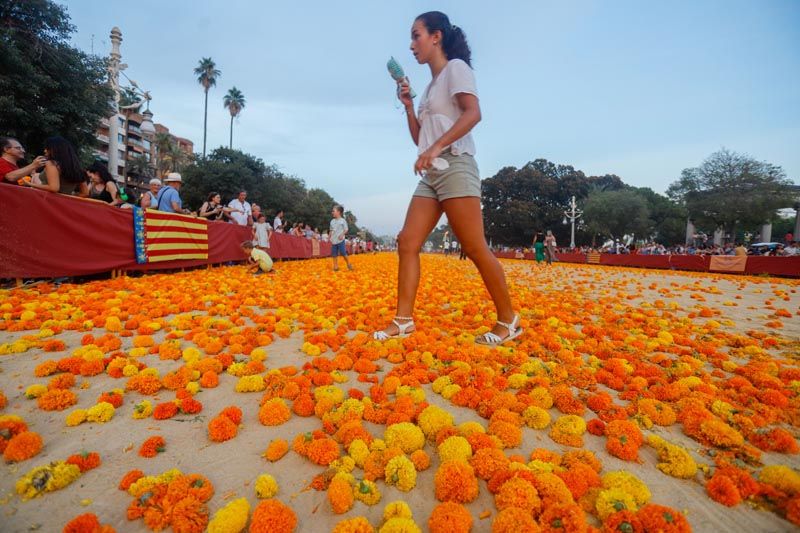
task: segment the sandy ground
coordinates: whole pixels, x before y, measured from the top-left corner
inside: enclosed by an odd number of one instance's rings
[[[233,391],[237,378],[223,374],[218,388],[203,390],[197,397],[205,407],[198,416],[180,416],[164,421],[130,419],[134,404],[144,399],[137,393],[127,393],[113,420],[106,424],[85,424],[70,428],[63,423],[67,412],[44,412],[22,394],[29,384],[47,382],[34,377],[33,368],[46,359],[64,357],[68,352],[51,354],[33,350],[23,354],[0,356],[0,386],[10,403],[0,414],[22,415],[32,430],[41,434],[46,444],[41,454],[20,464],[0,465],[0,532],[60,531],[64,524],[79,513],[93,512],[118,531],[144,531],[143,521],[128,522],[124,516],[131,497],[115,487],[125,472],[136,467],[155,475],[175,466],[185,473],[199,472],[211,479],[217,492],[208,504],[212,513],[233,497],[246,496],[255,507],[254,481],[259,474],[272,473],[281,488],[277,497],[292,507],[298,516],[298,531],[328,531],[344,517],[332,514],[324,492],[303,489],[321,469],[291,451],[275,465],[260,457],[270,440],[280,437],[291,441],[296,434],[319,428],[319,419],[293,416],[286,424],[273,428],[261,426],[256,417],[261,393],[240,394]],[[699,303],[692,295],[703,296],[703,305],[721,310],[728,330],[742,333],[750,329],[766,330],[764,324],[771,319],[765,301],[776,300],[775,291],[785,291],[790,301],[777,300],[779,306],[796,312],[800,306],[796,281],[622,269],[594,266],[557,265],[549,269],[527,262],[506,260],[505,265],[512,292],[535,283],[540,294],[561,293],[580,286],[584,298],[598,300],[624,290],[631,308],[659,299],[678,304],[677,316],[687,315]],[[684,510],[695,532],[774,532],[796,530],[787,522],[769,512],[742,505],[729,509],[710,500],[699,482],[676,480],[657,471],[655,452],[646,446],[641,449],[642,464],[619,461],[604,452],[604,439],[585,434],[586,447],[601,456],[605,471],[621,469],[630,471],[646,482],[653,494],[653,502]],[[87,473],[67,488],[24,503],[14,493],[14,482],[30,468],[83,451],[98,451],[104,464]],[[384,505],[398,498],[409,503],[422,530],[436,502],[432,487],[438,459],[434,458],[432,467],[419,475],[416,489],[405,494],[381,482],[382,502],[370,508],[359,502],[345,517],[363,515],[378,526]],[[208,421],[227,405],[238,405],[245,413],[238,437],[223,444],[210,443],[206,434]],[[268,347],[268,368],[300,364],[309,359],[300,352],[302,330],[285,339],[278,339]],[[78,378],[78,407],[89,408],[101,393],[125,384],[104,374],[90,378]],[[493,497],[481,481],[480,498],[467,506],[475,519],[473,531],[489,531],[495,511]],[[523,446],[506,452],[528,454],[533,448],[543,447],[562,452],[569,449],[553,442],[544,431],[523,428]],[[327,278],[328,261],[278,264],[279,276],[295,270],[307,271],[315,283]],[[455,407],[425,386],[428,401],[450,410],[457,423],[472,420],[487,424],[472,410]],[[158,434],[167,439],[167,451],[152,459],[141,459],[136,452],[145,438]],[[454,259],[426,258],[424,265],[446,265],[467,276],[478,276],[471,264]],[[665,437],[698,452],[699,445],[682,434],[678,425],[657,430]],[[369,258],[356,257],[352,281],[355,288],[377,273],[361,267]],[[780,335],[800,342],[800,318],[796,317],[784,321]],[[799,457],[765,454],[764,463],[786,464],[800,469]],[[144,362],[165,372],[177,367],[177,362],[159,360],[157,356],[146,356]],[[67,343],[68,351],[78,346],[83,332],[65,332],[57,337]],[[435,279],[423,278],[420,299],[441,290]],[[385,278],[393,278],[394,259],[387,259],[381,266]],[[29,332],[14,333],[0,332],[0,343],[9,342]],[[384,427],[364,423],[374,436],[382,436]],[[350,372],[351,380],[342,386],[366,389]],[[167,401],[175,396],[171,391],[163,391],[155,400]],[[483,510],[492,512],[490,519],[477,519]],[[205,276],[205,270],[175,276]],[[124,338],[123,348],[131,348],[131,338]],[[157,342],[163,339],[163,331],[154,336]],[[435,457],[435,450],[428,444],[426,450]],[[559,414],[555,408],[550,411],[554,420]],[[534,308],[535,301],[521,303]],[[95,336],[106,332],[96,327]]]

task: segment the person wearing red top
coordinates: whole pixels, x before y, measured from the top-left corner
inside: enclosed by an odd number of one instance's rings
[[[0,149],[2,149],[2,156],[0,156],[0,179],[6,182],[17,183],[18,180],[35,172],[43,167],[46,160],[44,157],[40,156],[34,159],[33,163],[20,168],[17,163],[25,157],[25,150],[17,139],[9,137],[0,137]]]

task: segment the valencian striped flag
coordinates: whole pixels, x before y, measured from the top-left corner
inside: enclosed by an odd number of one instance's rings
[[[206,220],[181,214],[168,213],[150,209],[144,210],[138,207],[134,209],[134,228],[136,259],[139,264],[175,260],[198,259],[208,259],[208,228]]]

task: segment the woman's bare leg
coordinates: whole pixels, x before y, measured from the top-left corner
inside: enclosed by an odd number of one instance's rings
[[[442,204],[450,225],[461,244],[463,252],[471,259],[478,269],[497,310],[498,320],[509,324],[514,318],[514,313],[503,269],[496,257],[491,253],[485,239],[483,221],[479,197],[464,197],[444,200]],[[505,327],[496,324],[492,331],[503,339],[508,333]]]
[[[442,208],[439,202],[432,198],[414,196],[410,202],[403,228],[398,236],[398,252],[399,258],[397,307],[396,316],[407,317],[412,317],[420,276],[420,250],[441,216]],[[383,330],[387,335],[394,335],[398,333],[398,327],[393,323]]]

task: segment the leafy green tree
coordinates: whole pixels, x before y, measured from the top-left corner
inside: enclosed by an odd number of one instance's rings
[[[238,116],[244,108],[246,103],[245,97],[241,91],[235,87],[232,87],[224,97],[223,100],[224,107],[228,110],[231,116],[229,149],[232,149],[232,142],[233,122],[234,118]]]
[[[68,139],[85,155],[96,145],[96,129],[101,119],[111,114],[112,91],[107,83],[105,63],[103,59],[83,53],[70,45],[69,40],[75,28],[71,23],[65,7],[48,0],[4,0],[0,5],[0,135],[9,135],[18,138],[31,155],[41,155],[45,139],[53,135],[60,135]]]
[[[305,196],[294,210],[298,220],[310,225],[323,231],[327,230],[331,217],[330,213],[332,208],[336,203],[332,196],[322,189],[316,188],[309,189]]]
[[[684,207],[664,196],[653,191],[649,188],[639,188],[629,187],[645,199],[648,209],[650,223],[646,235],[650,236],[657,242],[666,245],[682,244],[685,239],[687,213]]]
[[[668,195],[687,209],[689,215],[695,223],[724,229],[727,234],[735,236],[737,227],[753,227],[771,220],[776,210],[791,205],[791,181],[787,179],[781,167],[740,154],[724,148],[712,154],[698,167],[684,169],[679,180],[669,186]]]
[[[198,66],[194,68],[194,73],[197,77],[197,82],[203,87],[205,96],[204,109],[204,126],[203,149],[202,156],[206,157],[207,123],[208,92],[210,88],[216,85],[217,78],[221,77],[221,71],[217,69],[214,61],[210,58],[204,58],[198,61]]]
[[[631,188],[616,190],[591,192],[583,204],[583,219],[589,231],[595,236],[604,237],[620,238],[624,235],[634,233],[637,238],[648,237],[652,223],[649,218],[649,212],[647,201],[642,194]]]

